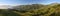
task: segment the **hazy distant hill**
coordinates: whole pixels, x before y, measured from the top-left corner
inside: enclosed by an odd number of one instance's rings
[[[0,5],[0,9],[8,9],[8,5]]]

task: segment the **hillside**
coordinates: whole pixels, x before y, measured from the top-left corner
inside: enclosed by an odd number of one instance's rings
[[[2,10],[0,11],[2,11],[0,15],[1,16],[59,16],[60,14],[60,4],[52,4],[48,5],[38,4],[34,4],[30,5],[21,5],[14,7],[12,8],[14,9],[7,9],[6,11]],[[52,5],[53,5],[53,6],[52,7]]]

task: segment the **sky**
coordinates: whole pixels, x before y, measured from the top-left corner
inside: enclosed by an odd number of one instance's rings
[[[29,4],[41,4],[39,3],[44,4],[49,4],[55,2],[60,2],[60,0],[0,0],[0,5],[11,5],[12,6],[16,5],[20,5],[24,4],[22,5]]]

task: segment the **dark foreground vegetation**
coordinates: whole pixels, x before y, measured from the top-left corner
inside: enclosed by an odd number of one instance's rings
[[[13,8],[15,9],[0,9],[0,16],[60,16],[60,4],[55,3],[53,4],[45,5],[41,4],[37,4],[27,5],[22,5],[14,7]]]

